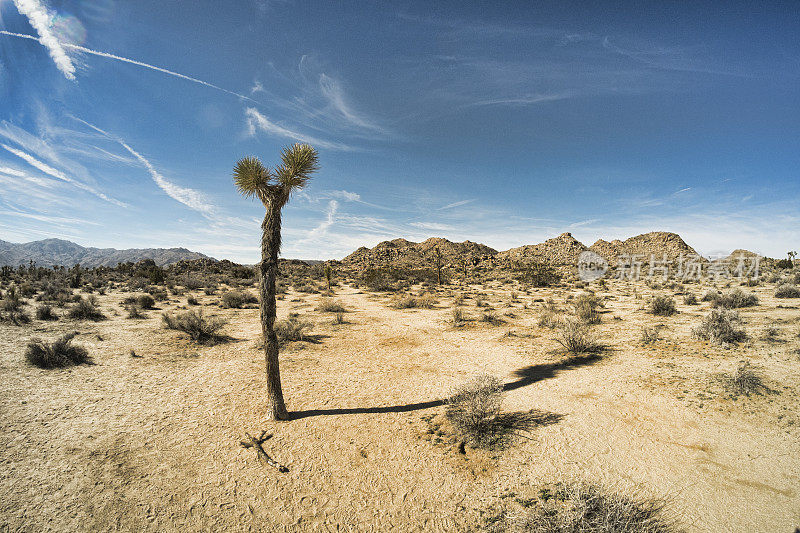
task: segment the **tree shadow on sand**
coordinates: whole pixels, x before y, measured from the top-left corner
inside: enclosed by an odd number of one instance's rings
[[[518,379],[503,385],[503,391],[511,391],[558,375],[561,371],[591,365],[601,360],[602,356],[595,354],[591,354],[583,356],[571,356],[557,362],[532,365],[514,371],[512,375]],[[445,405],[445,400],[440,399],[429,401],[390,406],[349,408],[317,409],[290,412],[290,419],[295,420],[314,416],[327,415],[402,413],[433,408]],[[508,420],[511,425],[517,427],[520,420]],[[524,413],[531,421],[538,420],[536,416],[530,417],[528,413]],[[548,422],[542,418],[541,423],[553,423],[558,420]],[[521,413],[507,413],[507,415],[518,415]]]

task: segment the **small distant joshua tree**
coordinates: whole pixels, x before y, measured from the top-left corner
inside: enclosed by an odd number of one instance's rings
[[[788,251],[787,254],[790,261],[792,263],[797,256],[798,255],[796,251]]]
[[[437,273],[437,284],[441,286],[442,280],[442,255],[440,250],[437,246],[434,251],[435,266]]]
[[[283,398],[278,361],[279,343],[274,327],[276,316],[276,281],[281,240],[281,210],[290,199],[291,193],[304,187],[311,175],[318,170],[318,152],[308,144],[296,144],[281,151],[281,164],[273,169],[264,166],[257,157],[245,157],[236,163],[233,173],[233,180],[239,192],[247,198],[255,196],[262,202],[267,212],[262,223],[262,260],[258,267],[260,295],[260,311],[265,352],[268,402],[267,418],[271,420],[288,420],[289,416]]]

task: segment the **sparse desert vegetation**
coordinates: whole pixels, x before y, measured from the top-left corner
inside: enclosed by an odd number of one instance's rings
[[[435,268],[379,268],[380,275],[334,263],[332,268],[284,260],[276,283],[277,313],[274,329],[282,354],[282,375],[291,421],[267,423],[257,400],[264,383],[262,327],[256,302],[257,277],[251,267],[200,261],[165,267],[126,265],[114,270],[10,271],[0,280],[4,317],[25,313],[30,321],[2,320],[6,426],[36,435],[38,400],[66,445],[49,453],[54,465],[41,467],[30,450],[49,444],[44,436],[33,445],[7,438],[4,459],[16,472],[3,480],[7,495],[12,478],[38,480],[44,486],[70,487],[65,469],[81,472],[76,490],[62,489],[68,502],[90,501],[102,511],[89,513],[82,503],[49,506],[43,512],[81,530],[83,521],[102,525],[117,520],[130,527],[147,518],[140,501],[159,510],[158,529],[169,529],[178,517],[195,528],[222,519],[233,531],[268,520],[296,523],[307,511],[289,494],[308,493],[323,515],[346,524],[375,486],[398,499],[368,500],[387,514],[381,523],[453,531],[674,531],[737,530],[745,508],[751,529],[794,520],[794,484],[780,473],[794,469],[800,426],[797,410],[800,311],[784,293],[786,273],[743,290],[719,282],[694,285],[609,279],[584,283],[563,272],[554,284],[526,283],[517,269],[504,278],[501,271],[449,267],[444,253],[440,284]],[[288,474],[266,469],[237,440],[246,431],[255,438],[266,429],[273,433],[263,450],[289,468]],[[191,506],[185,502],[201,494],[194,481],[196,473],[225,481]],[[754,447],[779,469],[763,470],[748,457]],[[445,512],[426,527],[415,516],[435,508]],[[175,437],[188,429],[194,442],[191,455]],[[48,382],[46,400],[29,384]],[[29,507],[13,495],[4,509]],[[280,515],[262,502],[282,501]],[[116,420],[132,420],[120,435]],[[314,469],[323,463],[336,477]],[[195,516],[197,506],[213,513]],[[325,491],[310,488],[325,480]]]

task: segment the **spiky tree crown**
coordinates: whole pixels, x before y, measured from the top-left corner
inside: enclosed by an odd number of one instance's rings
[[[238,191],[247,198],[256,196],[265,204],[279,198],[285,203],[293,191],[303,188],[314,172],[318,170],[318,152],[310,145],[297,143],[292,146],[284,148],[281,153],[281,164],[273,170],[266,166],[257,157],[245,157],[236,163],[233,173],[233,179]]]

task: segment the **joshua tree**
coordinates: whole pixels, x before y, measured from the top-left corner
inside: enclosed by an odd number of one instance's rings
[[[441,286],[442,280],[442,255],[440,250],[437,246],[434,251],[435,255],[435,265],[437,273],[437,284]]]
[[[324,268],[324,272],[326,279],[328,292],[330,292],[332,287],[332,269],[330,265],[326,263]]]
[[[318,168],[318,154],[314,148],[306,144],[296,144],[291,147],[284,148],[281,154],[281,164],[273,169],[265,167],[257,157],[245,157],[236,163],[233,173],[233,180],[240,193],[247,198],[255,196],[262,202],[267,212],[262,223],[262,260],[258,267],[260,287],[260,311],[265,352],[268,406],[267,418],[271,420],[287,420],[289,416],[284,402],[280,378],[278,354],[279,346],[274,327],[276,315],[276,281],[281,240],[281,210],[290,198],[292,192],[303,187]]]
[[[798,255],[796,251],[788,251],[787,254],[789,258],[790,261],[793,261],[796,256]]]

